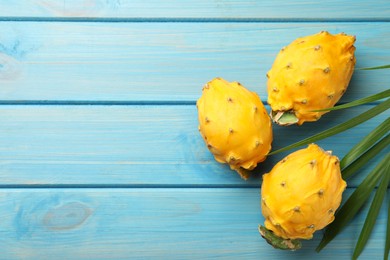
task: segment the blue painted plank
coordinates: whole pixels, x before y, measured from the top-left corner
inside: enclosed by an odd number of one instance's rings
[[[321,231],[316,233],[313,240],[305,241],[303,249],[295,252],[288,252],[274,249],[263,240],[258,233],[257,228],[264,220],[261,214],[259,189],[236,188],[238,189],[55,189],[31,189],[27,190],[13,189],[0,189],[0,237],[1,259],[140,259],[205,259],[219,257],[229,259],[350,259],[366,213],[366,209],[331,243],[319,255],[314,251],[321,237]],[[385,235],[386,211],[383,206],[372,235],[360,259],[382,259]],[[353,191],[349,188],[345,194],[345,198]],[[390,198],[388,193],[387,202]]]
[[[202,86],[208,81],[217,76],[223,77],[230,81],[239,81],[249,89],[258,93],[262,99],[266,101],[266,72],[270,69],[278,51],[297,37],[327,30],[336,33],[343,31],[357,36],[356,48],[357,67],[363,67],[381,65],[389,62],[390,23],[63,23],[1,22],[0,27],[0,100],[80,100],[107,101],[175,101],[194,102],[200,95]],[[390,70],[356,71],[343,101],[347,101],[378,92],[385,88],[384,82],[390,82]]]
[[[126,0],[104,1],[99,0],[79,1],[72,1],[40,0],[28,1],[25,0],[21,1],[0,1],[0,16],[13,17],[92,17],[159,18],[173,17],[176,18],[188,17],[195,18],[276,18],[280,19],[297,18],[307,18],[322,19],[337,18],[341,19],[350,18],[389,18],[389,2],[385,0],[381,0],[375,1],[375,4],[367,0],[353,0],[307,1],[298,0],[290,1],[277,0],[271,1],[264,1],[248,0],[244,1],[226,0],[222,1],[214,0],[181,1],[177,0],[162,1],[156,0],[147,1],[137,0]]]
[[[21,106],[0,106],[0,185],[75,185],[148,186],[152,185],[199,186],[213,185],[218,186],[231,185],[238,186],[249,185],[256,188],[261,180],[261,174],[270,170],[274,164],[288,153],[273,156],[259,166],[254,177],[247,182],[243,181],[237,174],[224,165],[217,163],[207,149],[198,131],[197,111],[196,106]],[[363,106],[329,113],[315,123],[307,123],[302,126],[285,128],[274,125],[274,147],[278,148],[302,139],[344,121],[352,116],[358,115],[373,106]],[[346,132],[318,142],[325,150],[331,150],[340,158],[356,143],[390,115],[388,111],[375,118]],[[352,187],[361,182],[361,178],[351,180],[348,186]],[[373,162],[360,176],[364,175],[374,166]]]

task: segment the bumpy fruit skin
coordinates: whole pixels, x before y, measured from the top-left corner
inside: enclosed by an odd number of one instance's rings
[[[291,43],[280,51],[276,58],[272,67],[267,74],[268,80],[267,84],[268,96],[268,102],[272,109],[272,116],[274,121],[278,122],[278,115],[286,111],[292,112],[296,117],[298,126],[307,121],[317,121],[325,112],[309,112],[312,110],[318,110],[333,107],[339,100],[345,92],[351,79],[356,61],[354,54],[355,48],[353,45],[355,41],[355,36],[350,36],[343,33],[333,35],[325,31],[316,34],[296,39]]]
[[[334,220],[334,213],[341,203],[342,194],[346,187],[346,182],[342,179],[340,170],[339,161],[336,156],[332,156],[330,152],[325,152],[318,145],[312,144],[305,149],[299,150],[289,155],[281,161],[277,163],[271,171],[263,176],[263,181],[261,189],[262,203],[261,201],[262,213],[265,218],[265,227],[269,230],[273,231],[278,237],[285,239],[311,239],[315,231],[323,228],[329,224]]]
[[[245,179],[249,176],[241,169],[251,170],[256,167],[258,163],[264,161],[271,148],[272,138],[273,140],[271,121],[263,104],[257,94],[248,90],[238,82],[229,82],[221,78],[216,78],[204,85],[202,95],[197,102],[199,126],[199,130],[207,146],[218,162],[223,163],[228,163],[231,169],[236,170]]]

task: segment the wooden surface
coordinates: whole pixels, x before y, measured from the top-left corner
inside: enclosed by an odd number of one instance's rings
[[[0,22],[0,61],[4,64],[1,70],[0,78],[8,81],[0,90],[0,100],[122,101],[139,103],[151,101],[195,103],[200,94],[199,86],[217,76],[223,77],[230,81],[239,81],[249,89],[258,93],[262,99],[266,101],[266,73],[270,68],[275,57],[281,48],[299,36],[316,33],[324,28],[334,33],[343,32],[350,32],[358,37],[356,44],[357,67],[377,66],[390,60],[389,44],[384,40],[389,39],[390,23],[385,22],[365,23],[358,22],[350,23],[243,23],[227,22],[221,23],[195,22],[191,23],[147,22],[100,23],[95,22],[12,22]],[[383,88],[384,79],[389,78],[390,71],[356,71],[352,83],[359,88],[345,94],[343,101],[347,101],[378,92]]]
[[[67,0],[63,1],[49,0],[23,0],[19,1],[3,0],[1,6],[0,15],[4,17],[18,17],[25,18],[36,17],[40,18],[49,17],[61,18],[66,17],[119,18],[145,18],[149,19],[158,18],[186,18],[213,19],[217,18],[230,19],[240,18],[251,19],[297,19],[301,20],[308,19],[318,20],[320,19],[331,20],[335,19],[348,20],[354,19],[377,20],[389,20],[389,9],[387,0],[377,0],[374,5],[369,1],[364,0],[356,1],[351,0],[309,1],[285,1],[281,0],[267,1],[247,0],[243,1],[231,0],[215,0],[211,1],[207,0],[190,1],[170,0],[165,1],[155,0],[146,1],[144,0],[114,0],[110,1],[102,0]]]
[[[298,252],[284,252],[273,249],[258,235],[257,226],[264,221],[259,207],[261,176],[287,153],[271,157],[256,169],[253,177],[247,181],[214,160],[199,135],[195,102],[199,98],[203,84],[217,76],[241,83],[259,95],[266,103],[265,76],[279,50],[297,37],[325,30],[356,35],[357,68],[390,63],[390,3],[386,1],[300,1],[135,1],[69,1],[33,0],[29,1],[0,1],[0,259],[198,259],[213,258],[236,259],[350,259],[367,210],[363,210],[340,235],[318,255],[314,250],[322,236],[321,231]],[[274,147],[279,148],[337,124],[372,107],[375,103],[351,109],[329,113],[318,122],[297,127],[285,128],[274,126]],[[370,71],[356,70],[348,90],[340,102],[346,102],[387,89],[390,82],[390,70]],[[390,115],[388,111],[349,131],[319,142],[324,149],[331,150],[341,158],[357,141]],[[374,231],[360,259],[383,259],[387,212],[383,206]],[[349,180],[345,200],[379,159],[375,159],[355,178]],[[389,203],[389,192],[384,203]]]

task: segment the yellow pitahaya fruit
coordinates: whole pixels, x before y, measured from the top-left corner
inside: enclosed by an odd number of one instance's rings
[[[353,73],[356,60],[354,54],[355,47],[353,45],[355,41],[355,36],[350,36],[343,33],[335,35],[323,31],[316,34],[296,39],[290,44],[282,49],[277,56],[272,67],[267,74],[268,102],[272,109],[271,116],[273,121],[281,125],[301,124],[307,121],[317,121],[321,116],[328,112],[313,112],[313,110],[318,110],[333,107],[339,100],[346,90]]]
[[[199,125],[199,130],[207,146],[218,162],[223,163],[228,163],[231,169],[235,170],[246,180],[249,176],[248,170],[254,169],[258,163],[264,161],[271,148],[272,138],[272,134],[271,121],[263,104],[257,94],[248,90],[238,82],[229,82],[221,78],[215,78],[204,86],[202,95],[197,102]]]
[[[329,224],[334,220],[334,214],[341,202],[342,194],[346,187],[346,183],[342,178],[338,158],[323,150],[315,144],[311,144],[306,148],[292,153],[276,164],[270,172],[264,175],[261,190],[261,201],[262,213],[265,219],[265,228],[260,225],[260,232],[267,241],[278,248],[295,250],[300,247],[299,239],[311,239],[315,231],[323,228]]]

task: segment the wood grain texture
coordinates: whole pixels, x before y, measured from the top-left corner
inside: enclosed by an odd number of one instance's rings
[[[366,18],[370,19],[377,18],[389,18],[388,7],[388,1],[384,0],[375,1],[375,4],[367,0],[351,1],[353,0],[309,1],[302,1],[298,0],[290,1],[277,0],[273,1],[264,1],[248,0],[244,1],[226,0],[209,0],[187,1],[173,0],[165,1],[153,0],[149,1],[135,0],[115,0],[111,1],[97,0],[84,0],[80,1],[68,0],[63,1],[49,0],[30,0],[14,1],[6,0],[0,2],[0,16],[13,17],[98,17],[145,18],[200,18],[204,19],[211,18],[276,18],[280,19],[299,18],[329,19],[330,18]]]
[[[312,241],[304,241],[304,249],[296,252],[285,252],[273,249],[258,234],[257,225],[263,222],[260,207],[261,174],[270,170],[273,165],[287,153],[271,157],[255,170],[255,176],[246,182],[225,165],[217,163],[207,149],[197,130],[198,123],[195,101],[199,98],[203,84],[217,76],[233,81],[239,81],[266,101],[266,74],[279,50],[297,37],[327,30],[333,33],[345,32],[357,36],[356,48],[357,67],[377,66],[390,63],[389,0],[368,1],[362,0],[301,1],[213,0],[184,1],[104,0],[26,0],[18,1],[2,0],[0,7],[0,259],[259,259],[350,259],[367,210],[363,210],[342,233],[319,254],[313,251],[320,241],[322,232],[318,232]],[[356,108],[329,113],[316,123],[290,128],[274,127],[274,147],[279,148],[344,121],[370,108],[374,103]],[[384,90],[390,81],[390,70],[357,71],[342,102],[346,102]],[[390,116],[387,111],[377,117],[346,132],[319,142],[322,147],[341,157],[373,128]],[[387,214],[383,206],[371,237],[360,259],[383,259]],[[344,201],[368,172],[380,161],[377,157],[357,177],[349,180]],[[390,196],[387,192],[384,204],[388,205]],[[390,151],[389,146],[380,155]]]
[[[390,23],[150,23],[67,23],[1,22],[0,27],[0,100],[78,100],[109,101],[177,101],[194,102],[200,95],[202,86],[213,78],[219,76],[231,81],[239,81],[249,89],[257,92],[266,101],[266,72],[270,69],[278,51],[297,37],[328,30],[333,33],[346,32],[357,36],[356,48],[357,67],[365,67],[385,64],[389,62]],[[381,91],[390,80],[390,70],[356,71],[343,101],[348,101]]]
[[[261,238],[257,230],[257,225],[263,223],[259,202],[260,198],[259,189],[255,188],[219,189],[177,189],[59,189],[55,190],[39,189],[22,190],[18,189],[1,189],[0,194],[0,237],[1,259],[169,259],[208,259],[217,257],[227,259],[351,259],[352,248],[356,242],[356,236],[360,231],[366,211],[361,212],[340,235],[319,254],[314,251],[321,237],[321,231],[316,233],[314,239],[303,243],[303,249],[295,252],[287,252],[274,249]],[[385,234],[386,210],[383,206],[376,225],[361,259],[382,259]],[[350,195],[352,190],[348,189],[344,194],[345,198]],[[385,202],[390,200],[389,193]]]
[[[162,185],[218,185],[245,185],[258,186],[261,180],[261,174],[270,170],[272,166],[289,152],[273,156],[259,166],[254,177],[247,182],[241,180],[237,174],[224,165],[217,163],[207,149],[198,131],[197,111],[195,106],[165,106],[0,106],[0,185],[19,185],[40,184],[61,185],[65,184],[84,185],[135,185],[139,186]],[[278,148],[302,139],[344,121],[352,115],[357,115],[373,106],[364,106],[356,108],[332,112],[326,115],[313,125],[309,123],[299,127],[274,127],[274,147]],[[371,120],[346,132],[318,142],[325,150],[331,150],[341,158],[351,147],[389,116],[388,111]],[[348,185],[352,187],[360,182],[361,178],[352,180]],[[373,167],[374,163],[366,169],[366,173]]]

